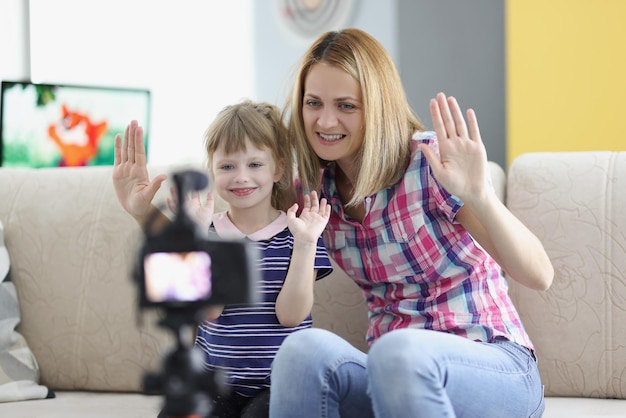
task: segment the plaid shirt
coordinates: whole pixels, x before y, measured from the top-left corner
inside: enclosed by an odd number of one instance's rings
[[[334,181],[335,165],[330,165],[323,173],[322,195],[328,198],[333,208],[330,220],[323,236],[328,252],[363,291],[369,309],[369,324],[367,339],[369,345],[386,332],[396,329],[411,327],[448,332],[478,341],[491,341],[499,335],[533,350],[533,345],[524,329],[517,312],[507,293],[508,286],[499,266],[471,237],[461,225],[454,222],[455,215],[462,206],[462,202],[445,191],[433,177],[427,161],[417,147],[418,142],[427,143],[439,152],[434,132],[416,132],[411,142],[413,157],[402,181],[365,199],[365,216],[361,224],[345,214]]]

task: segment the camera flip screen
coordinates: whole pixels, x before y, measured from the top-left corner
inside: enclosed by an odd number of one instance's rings
[[[212,296],[212,267],[211,257],[206,251],[189,251],[187,252],[156,252],[148,254],[144,259],[145,287],[145,296],[147,301],[154,304],[177,302],[197,302],[207,300]]]

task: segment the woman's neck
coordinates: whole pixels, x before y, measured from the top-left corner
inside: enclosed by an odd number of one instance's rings
[[[347,203],[352,197],[354,193],[355,183],[341,168],[342,167],[337,166],[335,173],[335,182],[337,190],[340,196],[343,203]]]
[[[335,176],[338,177],[342,177],[342,181],[343,181],[353,186],[353,189],[356,182],[358,175],[357,165],[352,161],[347,161],[339,160],[335,163],[337,164]]]
[[[345,213],[358,222],[362,222],[365,215],[365,207],[362,202],[356,205],[357,206],[345,207],[346,203],[350,201],[354,195],[355,181],[351,180],[350,176],[343,171],[340,166],[337,166],[335,173],[335,185],[341,201],[343,204]]]

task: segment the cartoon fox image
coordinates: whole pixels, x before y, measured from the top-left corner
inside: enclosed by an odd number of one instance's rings
[[[87,114],[72,110],[63,104],[61,108],[62,114],[61,120],[56,123],[50,124],[48,130],[48,135],[56,144],[59,148],[61,155],[61,159],[58,165],[71,167],[78,166],[84,166],[97,155],[98,149],[98,142],[107,131],[108,125],[106,121],[94,123]]]

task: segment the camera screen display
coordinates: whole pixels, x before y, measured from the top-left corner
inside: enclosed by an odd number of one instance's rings
[[[147,301],[151,303],[186,302],[193,302],[206,300],[210,298],[212,293],[212,264],[211,257],[206,251],[191,251],[187,252],[155,252],[147,254],[144,260],[145,286],[145,296]]]

